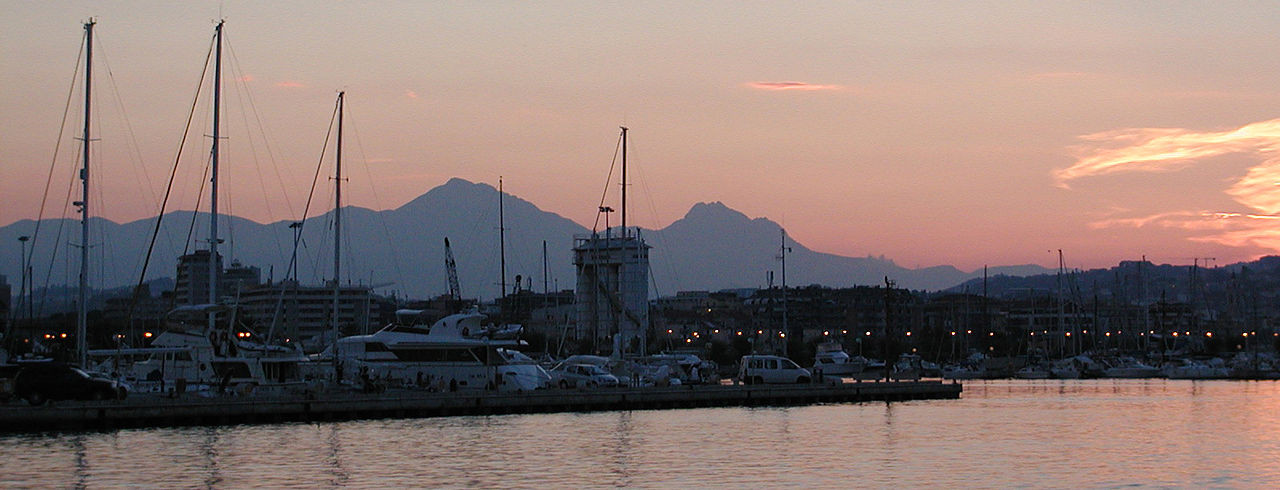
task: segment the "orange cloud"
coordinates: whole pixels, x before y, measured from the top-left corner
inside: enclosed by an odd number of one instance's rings
[[[405,96],[412,99],[416,99],[419,97],[418,95],[415,91],[411,90],[405,90]]]
[[[1216,132],[1203,132],[1174,128],[1136,128],[1090,134],[1080,137],[1088,143],[1074,148],[1081,155],[1072,166],[1054,171],[1053,175],[1058,185],[1065,188],[1068,182],[1080,178],[1135,171],[1164,172],[1176,170],[1193,164],[1202,159],[1232,153],[1249,153],[1266,159],[1248,171],[1246,175],[1225,191],[1238,202],[1268,215],[1280,214],[1280,157],[1275,156],[1280,149],[1280,118],[1250,124],[1231,130]]]
[[[794,81],[782,81],[778,82],[750,82],[745,85],[756,89],[777,91],[786,90],[815,91],[820,90],[839,90],[844,88],[839,85],[816,84]]]
[[[308,86],[300,82],[290,81],[282,81],[276,83],[275,86],[283,88],[304,88]]]
[[[1069,167],[1053,171],[1053,176],[1060,187],[1067,188],[1070,181],[1122,172],[1170,172],[1196,164],[1207,158],[1228,154],[1242,153],[1258,157],[1261,161],[1223,191],[1237,202],[1257,212],[1250,213],[1205,211],[1197,213],[1182,211],[1167,212],[1143,217],[1100,220],[1090,225],[1096,228],[1119,226],[1134,227],[1157,226],[1208,233],[1191,240],[1234,246],[1253,246],[1280,251],[1280,229],[1275,228],[1274,221],[1280,218],[1280,125],[1280,118],[1252,123],[1232,130],[1208,132],[1176,128],[1135,128],[1089,134],[1081,137],[1086,143],[1072,148],[1079,154],[1076,162]]]
[[[256,79],[250,74],[244,74],[243,76],[238,78],[237,81],[244,82],[252,82]]]

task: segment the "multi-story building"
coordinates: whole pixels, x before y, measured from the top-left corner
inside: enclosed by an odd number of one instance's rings
[[[240,311],[257,326],[260,333],[265,334],[274,327],[274,331],[270,332],[274,337],[295,340],[307,339],[318,336],[330,338],[333,326],[334,288],[318,286],[302,286],[293,281],[283,281],[242,291],[239,298]],[[381,303],[374,299],[368,286],[342,286],[338,290],[338,329],[341,335],[370,333],[377,328],[380,315],[375,315],[375,310],[381,311]]]

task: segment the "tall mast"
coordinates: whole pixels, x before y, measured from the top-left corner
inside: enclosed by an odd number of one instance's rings
[[[499,310],[499,318],[502,324],[506,325],[506,320],[504,304],[503,300],[506,294],[506,284],[505,280],[506,276],[505,255],[505,226],[504,222],[503,183],[501,175],[499,181],[499,210],[500,252],[500,285],[501,291],[497,298]]]
[[[622,153],[621,176],[621,223],[622,235],[625,240],[627,234],[627,224],[626,220],[627,206],[627,136],[628,128],[624,126],[621,127],[622,137]]]
[[[781,247],[780,251],[781,261],[781,278],[782,300],[782,331],[784,335],[782,338],[782,351],[784,356],[788,354],[788,339],[786,339],[785,334],[789,333],[788,328],[788,307],[787,296],[786,273],[786,256],[790,249],[786,245],[786,234],[785,229],[781,229]]]
[[[335,371],[335,379],[341,379],[338,361],[337,342],[340,334],[339,328],[340,269],[341,219],[341,172],[344,100],[345,91],[338,93],[337,103],[338,117],[336,148],[335,183],[334,234],[334,264],[332,316],[331,321],[333,334],[334,348],[333,356]]]
[[[84,94],[83,167],[80,173],[82,184],[82,199],[79,203],[81,214],[81,259],[79,277],[79,290],[77,314],[77,324],[76,347],[80,367],[87,367],[87,329],[88,271],[89,249],[90,186],[91,106],[91,78],[93,35],[94,20],[90,19],[84,26],[86,39],[86,52]]]
[[[211,155],[211,188],[210,211],[209,266],[209,285],[208,304],[214,304],[218,303],[219,268],[218,263],[218,245],[220,241],[218,237],[218,189],[220,130],[221,67],[222,57],[222,38],[224,21],[220,20],[215,29],[215,74],[213,84],[213,125]],[[208,316],[208,326],[211,331],[215,328],[216,313],[210,312]]]

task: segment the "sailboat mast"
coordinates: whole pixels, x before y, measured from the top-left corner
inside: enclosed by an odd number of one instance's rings
[[[91,108],[91,88],[93,29],[96,22],[92,19],[84,24],[86,40],[86,52],[84,94],[83,167],[80,173],[82,184],[82,199],[79,204],[81,213],[81,259],[79,275],[79,294],[78,298],[76,348],[80,367],[87,367],[87,319],[89,242],[90,236],[89,227],[90,207],[89,203],[90,193],[90,184]]]
[[[786,277],[786,256],[789,250],[786,244],[786,234],[785,229],[781,229],[781,247],[780,251],[781,261],[781,283],[782,305],[782,332],[784,335],[782,339],[782,351],[784,356],[788,354],[788,339],[785,338],[785,334],[789,333],[788,320],[788,307]]]
[[[208,304],[218,304],[219,269],[218,258],[218,245],[221,241],[218,237],[218,189],[220,130],[221,67],[222,59],[222,37],[224,21],[219,21],[215,29],[215,64],[213,86],[213,119],[211,157],[211,181],[209,257],[209,283]],[[208,326],[211,331],[215,328],[216,313],[210,312],[208,316]]]
[[[339,329],[340,269],[341,221],[341,175],[344,99],[345,92],[339,92],[337,102],[338,117],[336,147],[335,180],[334,239],[334,266],[332,315],[331,320],[333,334],[334,348],[333,355],[336,379],[340,379],[341,375],[338,362],[337,343],[340,334]]]
[[[627,136],[628,128],[621,125],[622,149],[621,174],[621,221],[622,237],[625,239],[627,235],[627,223],[626,219],[627,213]]]
[[[501,175],[499,181],[499,207],[500,255],[500,285],[501,291],[497,298],[499,311],[499,316],[500,322],[505,326],[506,320],[504,304],[504,300],[506,293],[506,284],[505,280],[507,272],[505,262],[505,236],[503,188],[503,183]]]

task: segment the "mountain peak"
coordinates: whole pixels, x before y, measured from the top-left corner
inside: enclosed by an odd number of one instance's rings
[[[429,190],[423,194],[402,206],[398,210],[420,210],[429,209],[447,203],[459,204],[464,203],[471,203],[480,197],[496,191],[493,187],[482,183],[474,183],[461,178],[453,177],[445,183]]]
[[[686,220],[703,221],[708,220],[750,220],[746,215],[727,206],[718,200],[711,202],[700,202],[693,205],[683,218]]]

